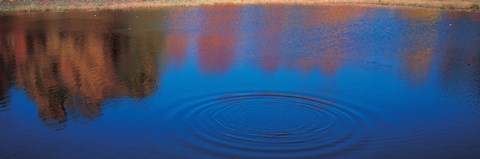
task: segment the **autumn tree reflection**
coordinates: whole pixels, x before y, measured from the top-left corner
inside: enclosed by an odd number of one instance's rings
[[[159,66],[162,62],[163,33],[158,31],[136,32],[128,27],[129,20],[124,19],[120,22],[114,20],[115,12],[106,12],[100,16],[92,16],[87,13],[67,14],[46,14],[43,21],[31,21],[18,18],[7,27],[14,31],[1,32],[0,42],[2,43],[0,50],[2,63],[0,71],[3,75],[14,75],[15,84],[26,91],[33,99],[39,111],[41,118],[50,124],[57,125],[65,122],[73,114],[77,114],[85,118],[94,119],[100,115],[102,104],[106,99],[122,97],[141,98],[149,96],[157,89]],[[6,76],[0,78],[0,92],[6,92],[8,80]],[[159,20],[145,19],[144,23],[159,23]]]
[[[193,36],[191,32],[191,28],[195,27],[194,13],[194,9],[181,9],[179,10],[173,9],[169,14],[168,22],[169,30],[166,34],[165,40],[166,42],[165,46],[168,53],[168,58],[175,66],[179,66],[184,64],[186,56],[187,47],[190,42],[193,41]]]
[[[401,37],[400,43],[401,42],[405,43],[407,47],[402,49],[401,58],[407,73],[406,76],[412,81],[414,85],[420,86],[425,85],[429,74],[432,68],[432,61],[434,57],[433,53],[434,51],[433,49],[437,46],[439,35],[438,25],[434,24],[437,24],[441,17],[441,12],[437,10],[418,10],[414,9],[412,10],[398,10],[398,14],[400,18],[405,20],[408,24],[408,29],[405,34]]]
[[[324,30],[322,33],[326,35],[321,41],[319,45],[323,46],[322,51],[319,55],[320,60],[318,64],[325,74],[330,76],[335,75],[341,66],[345,59],[355,59],[355,52],[350,52],[354,50],[349,49],[354,42],[350,39],[351,37],[347,34],[350,32],[357,32],[361,31],[360,28],[356,28],[349,25],[356,22],[364,15],[365,9],[363,8],[352,8],[354,9],[343,7],[327,7],[323,10],[320,10],[315,12],[311,19],[309,19],[309,23],[318,27]]]
[[[323,71],[326,76],[334,76],[343,63],[343,59],[354,59],[355,52],[350,52],[353,44],[355,44],[351,39],[348,33],[358,31],[353,29],[361,29],[349,26],[356,23],[363,16],[364,8],[328,7],[322,8],[294,7],[285,9],[282,13],[266,10],[264,14],[266,26],[258,38],[262,40],[263,48],[268,48],[262,51],[263,58],[262,65],[265,70],[272,70],[279,65],[277,61],[281,61],[282,64],[307,72],[317,68]],[[299,23],[306,27],[298,27],[297,23]]]
[[[10,81],[11,81],[9,74],[10,75],[11,75],[13,70],[13,63],[6,61],[12,58],[11,57],[8,53],[7,55],[8,49],[7,47],[8,43],[5,38],[1,38],[5,36],[5,34],[1,33],[0,32],[0,84],[0,111],[9,109],[8,108],[9,95],[8,92],[12,85]]]
[[[200,26],[199,26],[201,30],[198,41],[198,52],[200,65],[203,70],[208,73],[225,73],[231,65],[234,57],[236,42],[238,34],[238,29],[240,25],[239,20],[239,6],[228,6],[217,5],[206,7],[201,9],[202,14]]]
[[[276,70],[280,66],[282,42],[280,39],[282,38],[282,32],[284,32],[286,28],[286,22],[288,17],[287,14],[288,8],[284,6],[275,6],[277,7],[262,8],[263,13],[261,17],[263,22],[266,24],[262,26],[259,33],[257,33],[257,39],[261,39],[260,44],[261,42],[261,53],[260,64],[262,69],[268,72],[272,72]]]
[[[480,26],[480,15],[476,14],[471,15],[464,13],[450,13],[446,18],[452,25],[446,33],[442,35],[442,39],[446,39],[442,44],[441,60],[439,61],[440,65],[440,77],[441,87],[452,95],[463,94],[467,94],[471,97],[478,103],[480,103],[480,35],[480,30],[478,29]],[[468,24],[461,24],[465,21],[473,22]]]

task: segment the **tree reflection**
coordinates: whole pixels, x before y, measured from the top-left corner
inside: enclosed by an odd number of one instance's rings
[[[401,19],[407,20],[408,26],[406,33],[401,37],[401,42],[408,46],[404,48],[401,57],[407,73],[407,77],[411,79],[415,85],[420,86],[425,85],[427,81],[428,76],[431,71],[432,63],[434,56],[433,52],[436,47],[438,43],[439,34],[438,25],[436,25],[441,17],[441,12],[437,10],[420,10],[415,9],[411,10],[398,10],[398,14]]]
[[[7,26],[14,31],[3,32],[0,41],[3,45],[0,49],[2,64],[0,70],[3,75],[15,75],[15,84],[26,91],[34,100],[39,111],[40,117],[52,126],[64,123],[72,115],[77,114],[85,118],[94,119],[100,114],[102,104],[106,99],[122,97],[141,98],[149,96],[157,89],[159,65],[162,61],[161,52],[163,45],[163,33],[157,31],[143,32],[127,31],[126,27],[129,20],[118,21],[110,20],[115,16],[114,12],[106,12],[101,16],[79,20],[78,17],[90,17],[87,13],[67,14],[48,14],[43,16],[45,20],[32,22],[28,19],[18,18]],[[7,76],[0,78],[2,84],[0,88],[3,95],[8,86],[3,86],[8,83]],[[151,19],[142,23],[160,23]]]
[[[8,48],[6,47],[8,43],[4,38],[0,38],[0,88],[0,111],[7,110],[9,105],[7,104],[9,99],[9,95],[8,92],[11,87],[12,86],[10,80],[11,82],[10,75],[12,74],[13,68],[12,70],[13,64],[7,61],[7,60],[11,59],[11,55],[7,54],[8,50]],[[0,33],[0,37],[6,36],[2,33]]]
[[[480,27],[480,17],[478,14],[454,13],[450,13],[447,18],[452,25],[446,33],[442,35],[442,39],[446,39],[442,44],[442,51],[440,55],[441,56],[440,65],[441,86],[446,90],[452,94],[466,94],[473,97],[479,104],[480,102],[480,77],[480,30],[477,29]],[[461,23],[465,21],[469,21],[472,22],[466,25]]]
[[[186,54],[188,45],[193,41],[194,36],[192,32],[194,28],[198,27],[197,18],[193,15],[195,15],[195,9],[180,9],[171,9],[169,13],[168,23],[168,27],[169,31],[166,34],[166,42],[165,46],[168,53],[168,58],[176,67],[181,66],[185,64]]]
[[[254,38],[262,39],[262,55],[261,66],[266,70],[273,70],[280,65],[280,60],[281,63],[290,67],[299,69],[305,72],[309,72],[315,68],[319,68],[328,76],[334,76],[342,64],[344,59],[353,58],[354,53],[350,52],[353,42],[350,38],[349,32],[360,31],[349,26],[355,23],[362,17],[364,10],[361,8],[335,7],[294,7],[290,8],[274,8],[275,10],[271,10],[266,9],[264,15],[264,25],[260,34]]]
[[[238,6],[228,6],[230,5],[223,6],[219,5],[217,6],[211,6],[200,9],[202,13],[201,22],[199,28],[201,29],[198,41],[198,51],[200,67],[207,73],[225,73],[230,67],[233,61],[239,25],[239,17]]]
[[[8,92],[14,85],[24,90],[35,102],[41,118],[52,125],[62,124],[74,115],[93,120],[101,114],[101,108],[105,101],[112,98],[144,98],[152,95],[159,85],[159,75],[164,67],[167,59],[175,66],[187,65],[186,54],[188,46],[193,50],[198,61],[198,70],[207,75],[228,73],[236,62],[246,59],[254,61],[254,65],[268,74],[284,68],[293,69],[298,72],[307,72],[317,69],[321,70],[327,78],[335,77],[344,65],[363,67],[371,54],[377,62],[389,64],[400,61],[399,71],[406,73],[405,78],[416,86],[424,86],[438,67],[442,87],[458,91],[460,86],[469,91],[479,86],[479,38],[473,39],[468,34],[478,32],[478,24],[453,26],[445,35],[441,25],[442,14],[434,10],[395,10],[393,19],[401,19],[391,39],[376,39],[377,29],[367,34],[362,34],[370,24],[364,22],[372,19],[364,18],[368,11],[360,7],[332,7],[280,6],[243,8],[239,6],[219,5],[190,9],[172,9],[167,13],[160,10],[123,12],[109,11],[91,13],[85,12],[66,14],[49,13],[30,16],[0,17],[7,23],[0,29],[0,73],[5,76],[0,76],[0,112],[3,108],[2,103],[8,102]],[[466,17],[452,13],[450,19],[456,24],[467,18],[474,21],[479,17]],[[381,47],[377,53],[368,52],[376,49],[362,47]],[[470,85],[461,84],[467,78]],[[256,17],[245,21],[241,21],[250,16]],[[389,42],[387,47],[379,46]],[[384,52],[394,50],[395,54]],[[396,58],[382,58],[391,55]]]

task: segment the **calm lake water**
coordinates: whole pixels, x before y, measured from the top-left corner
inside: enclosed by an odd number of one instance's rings
[[[64,13],[39,13],[0,16],[0,158],[192,158],[429,158],[480,158],[480,13],[447,12],[435,10],[370,8],[344,6],[279,6],[217,6],[115,11],[75,11]]]

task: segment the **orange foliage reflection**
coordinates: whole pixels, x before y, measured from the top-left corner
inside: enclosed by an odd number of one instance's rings
[[[162,41],[162,34],[156,33],[145,33],[130,35],[124,32],[111,32],[109,26],[123,25],[108,19],[114,19],[109,15],[88,19],[87,23],[91,23],[94,27],[78,27],[84,25],[85,21],[63,21],[61,15],[44,15],[45,21],[39,22],[31,22],[30,19],[23,20],[19,17],[7,27],[14,30],[0,34],[2,65],[0,71],[4,74],[15,74],[15,84],[26,91],[34,100],[39,111],[41,118],[54,125],[65,122],[68,118],[67,114],[78,114],[86,118],[93,119],[100,114],[102,103],[109,98],[126,97],[143,98],[151,95],[158,85],[158,70],[159,56],[158,51]],[[1,77],[1,84],[9,83],[3,81],[8,80]],[[81,16],[88,17],[88,15],[74,14],[70,16]],[[14,71],[14,73],[3,73],[7,71]],[[10,69],[4,66],[15,66]],[[72,19],[76,17],[66,17]]]
[[[403,49],[402,57],[401,57],[407,72],[407,76],[417,85],[424,85],[427,80],[430,71],[431,71],[433,57],[433,47],[437,46],[438,34],[439,34],[437,29],[434,25],[440,20],[441,12],[436,10],[415,10],[399,10],[398,13],[402,19],[407,20],[412,24],[409,25],[408,32],[401,38],[405,38],[405,41],[408,41],[407,45],[408,47]]]
[[[201,30],[198,41],[198,53],[200,65],[203,70],[208,73],[225,73],[231,65],[234,57],[235,48],[239,26],[239,13],[237,10],[241,7],[237,6],[226,6],[213,6],[202,8],[202,18],[200,26],[199,26]]]

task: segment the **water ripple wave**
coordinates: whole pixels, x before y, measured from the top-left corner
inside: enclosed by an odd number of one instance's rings
[[[368,118],[358,110],[322,99],[301,95],[265,92],[256,92],[252,93],[236,93],[197,99],[177,105],[173,111],[169,112],[170,119],[184,122],[179,131],[181,135],[180,140],[185,145],[199,150],[203,152],[214,151],[246,157],[300,157],[327,156],[344,154],[354,150],[367,141],[364,131],[368,122]]]

